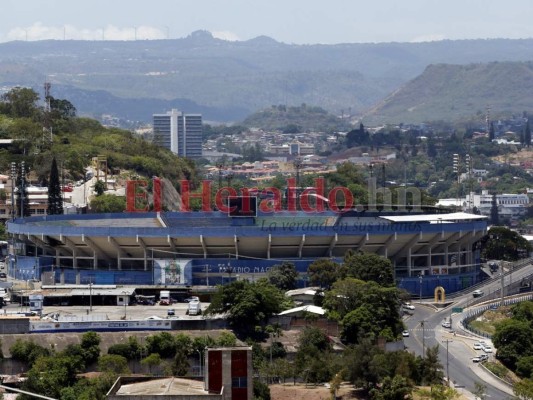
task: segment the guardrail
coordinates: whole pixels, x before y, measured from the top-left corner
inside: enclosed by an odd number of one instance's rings
[[[455,292],[450,294],[446,296],[449,300],[463,295],[469,293],[486,285],[492,283],[501,279],[501,275],[499,274],[495,276],[478,283],[460,291]],[[525,259],[519,260],[513,263],[510,263],[509,270],[504,273],[504,277],[513,273],[533,263],[533,257]],[[478,300],[483,301],[481,296]]]
[[[502,300],[495,300],[481,306],[475,307],[467,312],[465,317],[461,321],[463,328],[479,336],[485,337],[490,339],[493,336],[485,332],[482,332],[470,326],[470,322],[474,319],[488,310],[495,305],[500,305]],[[510,297],[504,299],[503,304],[504,306],[519,303],[525,301],[531,301],[533,298],[533,293],[528,294],[521,294]]]

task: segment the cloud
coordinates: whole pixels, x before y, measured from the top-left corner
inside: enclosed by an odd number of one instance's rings
[[[215,32],[211,32],[213,37],[215,38],[224,40],[229,41],[238,41],[241,39],[235,33],[228,31],[213,31]]]
[[[430,34],[426,35],[418,36],[409,41],[412,43],[431,42],[446,40],[447,38],[444,36],[446,35],[438,34]]]
[[[18,40],[25,40],[32,41],[53,39],[58,40],[66,39],[69,40],[133,40],[148,40],[165,39],[167,36],[165,32],[160,29],[149,26],[140,25],[142,26],[120,28],[113,25],[108,25],[107,27],[99,29],[81,29],[71,25],[66,25],[61,27],[45,26],[42,23],[38,22],[29,27],[18,27],[10,30],[7,34],[7,41]]]

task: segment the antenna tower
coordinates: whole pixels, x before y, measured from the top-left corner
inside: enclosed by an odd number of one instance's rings
[[[50,93],[51,87],[51,83],[47,81],[45,81],[44,86],[45,111],[44,116],[44,121],[43,134],[46,130],[49,134],[50,140],[51,143],[53,141],[53,137],[50,117],[51,107],[51,97]]]
[[[491,121],[490,116],[490,106],[487,106],[486,111],[486,124],[487,134],[490,130]]]
[[[44,87],[45,106],[45,111],[48,112],[50,112],[50,95],[51,83],[46,81],[45,80]]]

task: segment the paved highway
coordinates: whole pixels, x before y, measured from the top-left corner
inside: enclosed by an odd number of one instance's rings
[[[490,340],[478,337],[463,329],[460,323],[464,316],[451,314],[452,307],[466,308],[487,298],[500,298],[502,281],[505,288],[528,277],[533,273],[531,263],[517,270],[508,270],[503,277],[498,274],[492,279],[481,285],[459,294],[453,299],[453,303],[442,309],[435,308],[429,301],[416,303],[412,315],[406,318],[405,323],[410,333],[410,337],[405,338],[405,344],[409,350],[418,355],[422,355],[424,344],[426,349],[439,344],[439,356],[445,376],[449,375],[450,380],[456,388],[463,389],[471,393],[464,393],[467,397],[476,398],[471,394],[476,390],[475,383],[479,382],[486,386],[486,395],[488,399],[506,399],[513,395],[512,388],[497,379],[489,373],[479,364],[472,361],[475,356],[485,352],[473,349],[473,343],[483,339],[487,344],[492,345]],[[484,292],[484,296],[474,300],[471,292],[475,289],[480,289]],[[452,317],[452,329],[442,328],[442,322]],[[495,353],[489,354],[490,359],[494,357]],[[504,294],[508,294],[508,289],[504,289]]]

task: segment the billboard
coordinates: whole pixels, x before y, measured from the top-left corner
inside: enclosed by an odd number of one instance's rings
[[[154,284],[159,285],[173,285],[180,286],[191,285],[191,259],[154,259]]]

